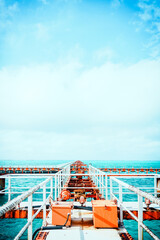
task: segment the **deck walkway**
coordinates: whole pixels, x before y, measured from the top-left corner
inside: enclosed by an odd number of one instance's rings
[[[95,240],[99,239],[104,240],[121,240],[121,238],[118,233],[118,230],[114,229],[105,229],[83,230],[79,227],[70,227],[72,228],[67,228],[69,229],[58,231],[60,230],[49,231],[49,233],[46,239],[46,240],[61,239],[70,240],[74,239],[79,240]]]
[[[104,240],[119,240],[121,239],[120,235],[120,231],[122,231],[122,229],[100,229],[94,228],[93,223],[93,214],[91,211],[75,209],[71,212],[72,225],[71,226],[60,231],[59,230],[49,231],[46,240],[60,239],[71,240],[76,238],[76,240],[95,240],[99,239]],[[52,220],[52,216],[51,212],[50,212],[47,218],[48,227],[50,225],[51,225]],[[87,202],[85,206],[90,207],[92,206],[91,202]],[[80,206],[79,202],[76,202],[74,205]],[[125,232],[125,229],[123,229],[123,232]]]

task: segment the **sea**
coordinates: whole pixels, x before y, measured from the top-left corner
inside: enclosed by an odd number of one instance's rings
[[[155,161],[151,160],[151,161],[147,160],[143,161],[134,160],[130,161],[125,160],[121,161],[112,160],[82,160],[86,164],[92,164],[92,166],[99,168],[115,168],[113,167],[120,168],[160,168],[160,161],[155,160]],[[28,219],[0,219],[0,240],[12,240],[18,233],[26,223]],[[25,161],[13,160],[0,160],[0,166],[19,166],[32,167],[39,166],[44,167],[51,166],[56,167],[61,166],[68,162],[75,162],[72,160],[52,160],[54,161],[48,160],[29,160]],[[17,182],[17,179],[12,179],[12,183],[11,185],[16,192],[16,187],[27,187],[29,188],[43,181],[46,178],[41,178],[37,179],[33,178],[26,178],[24,179],[19,179]],[[140,180],[135,178],[130,179],[122,179],[126,182],[139,188],[143,190],[143,187],[153,187],[153,179],[144,178]],[[138,240],[138,226],[136,221],[132,220],[124,220],[124,224],[126,228],[132,237],[136,240]],[[160,238],[160,220],[145,220],[144,223],[147,226]],[[35,219],[33,222],[33,232],[37,228],[41,226],[42,222],[42,219]],[[135,195],[125,194],[123,199],[127,201],[134,201],[137,199]],[[0,206],[7,202],[8,198],[7,194],[3,194],[5,195],[0,195]],[[153,239],[144,230],[144,240],[149,240]],[[34,201],[38,200],[42,201],[42,193],[41,196],[37,195],[33,196]],[[27,239],[27,232],[25,232],[21,239]],[[12,199],[18,195],[19,194],[12,194]],[[27,190],[20,188],[18,192]],[[152,193],[152,188],[147,191]],[[8,186],[8,182],[6,180],[6,187]]]

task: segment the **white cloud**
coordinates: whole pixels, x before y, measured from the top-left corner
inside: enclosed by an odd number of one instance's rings
[[[8,12],[7,10],[8,14],[9,15],[13,16],[18,10],[18,3],[16,2],[14,3],[13,4],[8,6]]]
[[[18,8],[18,2],[15,2],[9,5],[8,6],[4,0],[1,0],[0,3],[0,17],[1,19],[5,19],[9,17],[14,15],[19,9]]]
[[[42,4],[47,5],[48,3],[48,1],[46,0],[39,0]]]
[[[45,40],[49,39],[49,32],[47,26],[45,26],[45,25],[41,23],[37,23],[35,26],[36,32],[35,30],[35,35],[38,40]]]
[[[160,83],[159,79],[160,73],[160,61],[149,61],[145,60],[133,65],[126,67],[122,65],[109,63],[104,64],[99,67],[88,69],[82,68],[81,64],[77,62],[60,63],[55,65],[40,65],[28,67],[23,67],[15,69],[4,68],[0,73],[0,89],[1,101],[0,105],[2,117],[0,121],[3,126],[17,128],[24,128],[44,127],[44,125],[52,125],[52,123],[59,125],[70,122],[81,122],[85,124],[94,123],[101,123],[106,122],[110,123],[125,122],[143,122],[145,118],[148,120],[156,115],[159,108],[159,93]]]
[[[138,4],[138,6],[140,9],[138,15],[141,21],[138,24],[141,29],[145,29],[145,30],[148,34],[149,32],[151,36],[149,40],[149,45],[152,46],[149,50],[150,52],[150,56],[155,57],[153,58],[159,57],[160,53],[160,42],[159,44],[160,32],[159,24],[160,16],[160,8],[154,0],[151,4],[149,1],[140,0]]]
[[[129,160],[127,159],[133,160],[138,159],[136,160],[144,159],[146,160],[159,159],[159,153],[160,141],[148,137],[148,131],[154,131],[154,127],[150,128],[132,129],[123,128],[119,129],[112,127],[105,127],[102,132],[100,129],[91,128],[89,132],[88,131],[76,133],[58,133],[51,131],[46,132],[42,131],[27,131],[13,130],[15,131],[6,130],[0,131],[0,145],[1,159],[32,160],[59,160],[66,159],[71,160],[80,159],[84,160],[97,159],[105,160],[108,159],[113,160],[118,159]],[[158,128],[158,133],[160,132],[160,128]]]
[[[123,1],[124,0],[112,0],[111,5],[113,8],[119,8],[121,4]]]
[[[102,49],[101,49],[95,52],[94,57],[95,60],[106,62],[107,61],[111,61],[113,59],[114,55],[115,55],[113,50],[109,47],[107,47]]]
[[[1,133],[0,136],[1,153],[0,158],[33,159],[74,159],[78,158],[83,159],[125,159],[129,158],[138,159],[158,158],[159,150],[159,141],[156,136],[160,129],[158,124],[160,112],[160,98],[159,94],[160,84],[159,78],[160,74],[160,61],[151,61],[145,60],[130,66],[125,66],[108,62],[100,66],[87,69],[78,62],[60,62],[56,64],[51,64],[12,68],[5,68],[0,70],[0,109],[1,113],[0,124]]]
[[[140,1],[138,5],[142,11],[139,13],[140,18],[144,21],[147,21],[152,19],[152,15],[153,5],[151,5],[143,1]]]

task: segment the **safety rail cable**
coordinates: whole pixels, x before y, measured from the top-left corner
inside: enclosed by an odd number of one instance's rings
[[[120,185],[125,187],[131,191],[132,191],[136,194],[142,196],[140,197],[145,197],[149,199],[151,199],[149,200],[155,203],[160,206],[159,203],[160,205],[160,203],[159,199],[156,198],[150,194],[148,196],[148,193],[142,191],[133,186],[126,183],[114,177],[111,177],[111,181],[112,180],[116,182]],[[111,193],[113,197],[117,200],[121,208],[122,207],[127,211],[139,224],[154,240],[160,240],[144,223],[137,218],[139,217],[137,217],[124,205],[122,200],[118,199],[113,192]],[[157,203],[156,199],[157,201],[158,199],[158,204]]]
[[[53,178],[51,177],[50,177],[41,183],[32,188],[26,192],[22,194],[19,196],[18,196],[12,200],[0,207],[0,217],[4,215],[7,212],[13,209],[24,200],[30,196],[39,189],[50,180]]]
[[[31,224],[35,218],[46,204],[46,203],[49,199],[51,196],[52,195],[49,195],[46,200],[46,202],[41,205],[36,212],[32,217],[32,219],[26,223],[26,224],[20,231],[14,239],[14,240],[18,240],[24,233]]]

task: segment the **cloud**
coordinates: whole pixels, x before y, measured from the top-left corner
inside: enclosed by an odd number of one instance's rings
[[[140,10],[138,13],[138,15],[141,21],[138,24],[141,29],[145,29],[146,32],[150,34],[150,38],[148,44],[150,47],[149,52],[150,50],[150,56],[154,58],[159,57],[160,53],[160,41],[159,43],[160,31],[159,23],[160,19],[160,8],[156,0],[150,3],[149,1],[140,0],[138,4],[138,6]],[[147,48],[147,45],[146,46]]]
[[[7,5],[5,1],[3,0],[1,0],[0,3],[0,26],[3,27],[10,23],[11,23],[12,16],[13,18],[15,14],[19,11],[18,4],[17,2],[12,3],[14,4]]]
[[[48,64],[20,67],[15,68],[7,67],[0,70],[0,107],[1,111],[0,128],[0,150],[1,154],[0,158],[31,159],[74,159],[78,158],[83,159],[146,159],[150,158],[154,159],[158,159],[159,153],[159,139],[156,134],[160,131],[159,119],[160,115],[160,99],[159,95],[160,83],[159,79],[160,73],[160,60],[152,61],[144,60],[132,65],[126,66],[109,62],[102,64],[98,67],[87,68],[80,63],[70,59],[70,62],[60,61],[55,64]]]
[[[46,0],[39,0],[42,4],[47,5],[48,3],[48,1]]]
[[[58,0],[54,1],[46,0],[37,1],[34,5],[28,3],[24,4],[13,2],[9,4],[1,0],[0,4],[1,32],[1,60],[0,65],[5,67],[0,69],[0,109],[1,113],[0,124],[0,159],[7,159],[11,158],[20,159],[73,159],[78,158],[85,159],[112,159],[133,158],[138,159],[159,158],[159,139],[160,99],[159,95],[160,83],[159,78],[160,74],[159,19],[159,8],[155,1],[139,1],[139,10],[136,14],[135,25],[139,27],[139,31],[135,32],[130,23],[135,12],[131,5],[125,5],[123,1],[117,0],[104,4],[102,0],[97,4],[87,3],[77,0]],[[150,54],[150,60],[145,59]],[[81,7],[76,4],[82,2]]]
[[[106,126],[103,130],[92,128],[88,131],[76,133],[63,133],[59,134],[52,131],[47,132],[43,131],[34,131],[6,130],[0,131],[0,153],[1,151],[0,159],[32,160],[62,160],[64,159],[73,160],[77,159],[88,160],[92,159],[111,160],[119,159],[124,160],[153,160],[159,160],[159,154],[160,140],[151,139],[153,138],[155,133],[154,131],[155,127],[136,129],[130,129],[126,128],[117,129]],[[156,133],[160,134],[160,126],[158,126]]]
[[[87,69],[78,62],[70,62],[66,63],[62,62],[55,64],[36,65],[28,67],[21,67],[16,69],[8,68],[2,69],[0,73],[0,89],[1,101],[0,106],[2,116],[0,122],[2,127],[17,128],[44,128],[57,127],[71,125],[76,122],[86,125],[92,123],[111,123],[115,124],[124,122],[128,123],[148,121],[159,113],[159,92],[160,84],[159,80],[160,72],[160,61],[146,61],[148,60],[126,67],[119,64],[113,64],[108,62],[98,67]]]
[[[94,59],[98,61],[104,61],[102,62],[110,61],[112,60],[115,54],[113,50],[109,47],[105,47],[107,48],[100,49],[94,53]]]
[[[41,23],[36,23],[35,26],[35,30],[36,28],[35,32],[35,36],[37,40],[45,40],[45,41],[49,39],[49,34],[48,27]]]
[[[124,0],[112,0],[111,5],[113,8],[119,8],[123,1]]]

